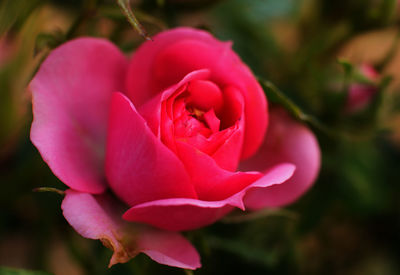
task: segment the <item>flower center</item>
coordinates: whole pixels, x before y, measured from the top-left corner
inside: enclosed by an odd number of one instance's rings
[[[164,144],[176,152],[177,149],[176,144],[181,142],[191,145],[197,149],[209,155],[214,154],[238,128],[240,123],[243,110],[241,92],[233,86],[226,86],[221,89],[218,85],[211,81],[207,80],[192,80],[176,89],[163,103],[164,112],[161,114],[164,115],[161,131],[161,138]]]
[[[210,137],[214,133],[220,131],[220,121],[215,114],[213,109],[206,111],[201,110],[195,107],[186,105],[185,103],[185,99],[180,99],[175,102],[174,107],[174,116],[175,136],[180,137],[192,137],[199,134],[206,138]]]
[[[196,80],[189,83],[188,84],[184,92],[178,96],[173,105],[173,121],[175,128],[175,136],[180,137],[192,137],[197,135],[201,135],[206,138],[210,137],[214,133],[220,131],[220,120],[215,113],[221,109],[223,100],[221,91],[217,85],[210,81],[202,80]]]

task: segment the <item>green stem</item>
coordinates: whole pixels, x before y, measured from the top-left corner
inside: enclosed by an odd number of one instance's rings
[[[65,196],[65,192],[62,190],[56,188],[48,187],[37,187],[39,188],[35,188],[34,187],[33,192],[51,192],[56,193],[60,195]]]
[[[334,135],[333,131],[332,131],[324,125],[319,122],[316,118],[303,112],[296,104],[285,95],[281,92],[279,90],[274,84],[269,81],[259,79],[259,81],[265,90],[267,94],[270,93],[275,98],[277,102],[283,105],[293,116],[299,120],[306,122],[310,124],[321,131],[329,135]]]
[[[117,0],[117,4],[120,6],[121,10],[126,17],[128,21],[137,32],[143,37],[147,40],[152,40],[150,36],[148,35],[146,31],[134,15],[130,6],[130,0]]]

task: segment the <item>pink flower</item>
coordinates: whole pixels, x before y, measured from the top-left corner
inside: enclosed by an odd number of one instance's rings
[[[358,83],[354,83],[350,85],[346,105],[346,111],[350,113],[355,113],[362,110],[366,108],[373,99],[376,94],[378,90],[377,86],[372,84]],[[359,69],[361,74],[369,80],[372,81],[376,81],[379,77],[378,73],[371,65],[367,64],[362,64]]]
[[[126,261],[140,252],[144,252],[157,262],[169,265],[194,269],[200,266],[199,257],[194,248],[177,231],[194,229],[213,223],[235,208],[246,209],[281,206],[293,202],[311,186],[319,171],[320,153],[317,141],[311,131],[291,118],[282,110],[274,110],[268,115],[266,98],[260,86],[248,68],[231,49],[231,43],[218,41],[206,32],[188,28],[178,28],[157,34],[152,41],[146,42],[137,50],[129,61],[114,45],[102,39],[82,38],[66,43],[53,51],[45,61],[30,85],[33,95],[34,120],[32,124],[31,139],[56,176],[71,188],[67,193],[62,205],[65,218],[84,237],[101,240],[115,251],[110,264]],[[106,192],[109,187],[115,196]],[[265,136],[269,119],[269,130]]]

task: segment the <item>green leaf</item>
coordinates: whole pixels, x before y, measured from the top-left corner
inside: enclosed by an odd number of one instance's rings
[[[354,69],[353,64],[349,63],[351,62],[346,59],[340,58],[339,58],[337,62],[341,65],[344,70],[346,76],[350,76],[352,74],[353,70]]]
[[[50,33],[39,33],[37,37],[36,38],[34,52],[35,55],[47,48],[52,49],[56,48],[59,45],[64,42],[65,42],[65,35],[60,31],[56,31],[58,32]]]
[[[47,272],[41,271],[32,271],[28,270],[11,268],[5,267],[0,267],[0,275],[50,275],[52,274]]]
[[[352,78],[352,76],[355,70],[353,64],[349,61],[345,59],[341,58],[337,60],[337,61],[344,71],[343,83],[342,88],[342,92],[341,94],[345,97],[341,98],[343,99],[343,104],[346,98]]]
[[[355,83],[366,84],[377,85],[376,81],[374,81],[366,76],[361,70],[359,67],[357,69],[350,61],[341,58],[336,61],[342,66],[342,67],[344,71],[344,92],[347,91],[350,84]]]
[[[397,0],[383,0],[382,2],[381,0],[380,15],[381,19],[384,23],[388,24],[389,23],[395,18],[397,9]]]
[[[276,251],[272,250],[265,251],[264,249],[250,245],[249,243],[242,240],[222,238],[214,236],[207,236],[206,239],[208,243],[212,248],[221,250],[229,252],[238,256],[248,261],[255,263],[260,264],[267,267],[273,266],[278,260],[278,255]]]
[[[266,209],[253,212],[241,212],[243,211],[236,213],[234,212],[225,217],[221,220],[221,222],[226,223],[238,223],[254,221],[254,220],[266,218],[271,217],[283,217],[292,220],[296,220],[299,218],[297,213],[291,211],[286,209],[270,209],[268,208]]]
[[[378,123],[379,113],[383,104],[384,98],[386,95],[387,89],[392,80],[392,77],[388,76],[384,76],[386,77],[383,77],[378,85],[378,89],[377,94],[376,94],[374,99],[369,106],[365,111],[365,112],[369,119],[374,124]]]
[[[4,0],[6,1],[1,1],[0,6],[0,37],[12,27],[16,23],[22,24],[29,16],[35,8],[41,5],[41,1],[37,0],[21,0],[17,1],[13,0]]]
[[[130,6],[130,0],[117,0],[117,3],[120,7],[123,13],[126,17],[128,20],[128,21],[137,32],[143,37],[147,40],[151,40],[150,36],[148,35],[146,31],[134,15]]]

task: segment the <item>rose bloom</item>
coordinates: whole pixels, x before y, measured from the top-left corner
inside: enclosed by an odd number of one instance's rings
[[[378,86],[373,84],[359,83],[352,83],[349,88],[348,93],[345,109],[347,113],[356,113],[361,111],[365,109],[371,102],[378,91]],[[374,68],[374,67],[366,63],[367,64],[362,64],[359,68],[359,72],[367,79],[373,82],[379,80],[379,74]]]
[[[236,208],[255,210],[267,207],[279,207],[295,201],[311,186],[319,171],[320,153],[317,141],[311,131],[288,116],[284,109],[268,110],[266,98],[262,89],[249,69],[231,49],[231,43],[218,41],[206,32],[189,28],[177,28],[160,33],[137,49],[131,58],[127,58],[110,41],[94,38],[80,38],[63,44],[49,55],[30,84],[32,92],[34,118],[31,131],[31,139],[55,175],[69,187],[62,203],[63,214],[76,231],[86,238],[99,239],[114,252],[110,265],[128,260],[142,251],[159,263],[195,270],[200,266],[199,254],[179,232],[199,228],[213,223]]]

